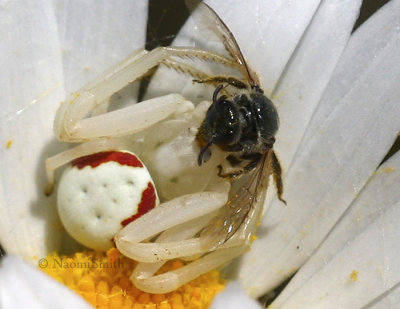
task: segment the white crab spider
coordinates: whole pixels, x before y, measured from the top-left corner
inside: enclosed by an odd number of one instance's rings
[[[91,114],[100,111],[99,107],[104,106],[112,95],[130,83],[139,79],[159,64],[164,64],[173,69],[187,73],[197,78],[207,78],[206,74],[184,63],[173,60],[173,57],[205,60],[240,69],[235,62],[230,59],[212,52],[192,48],[160,47],[149,52],[145,50],[138,51],[126,60],[122,62],[73,95],[72,99],[61,105],[55,118],[55,133],[60,141],[71,142],[82,142],[81,144],[46,160],[46,166],[50,191],[53,186],[55,169],[77,158],[100,151],[125,149],[130,146],[123,137],[147,130],[163,121],[195,113],[194,105],[178,94],[171,94],[141,102],[126,108],[110,112],[103,109],[101,114]],[[207,191],[188,194],[171,199],[123,228],[115,237],[117,248],[125,255],[139,262],[131,278],[136,286],[145,291],[155,293],[165,293],[173,290],[204,273],[222,265],[246,251],[250,242],[248,237],[255,228],[257,215],[249,215],[250,220],[245,224],[224,244],[211,250],[204,248],[201,237],[193,238],[209,221],[215,215],[218,209],[226,204],[230,187],[228,182],[214,175],[214,180],[208,182]],[[192,261],[180,269],[155,276],[154,274],[165,261],[176,258],[184,258]],[[198,149],[193,146],[193,156],[197,157]],[[261,207],[253,208],[252,212],[261,212]],[[155,242],[147,241],[160,234]],[[192,140],[194,146],[194,132]]]

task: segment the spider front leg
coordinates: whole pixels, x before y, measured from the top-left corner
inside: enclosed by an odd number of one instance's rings
[[[242,254],[249,248],[246,239],[243,235],[237,235],[237,237],[233,238],[226,243],[210,253],[199,252],[194,256],[183,256],[180,258],[186,262],[184,267],[156,275],[154,274],[164,265],[166,261],[175,258],[171,256],[162,261],[153,263],[143,262],[138,263],[130,278],[136,287],[146,292],[153,293],[167,293],[172,291],[192,280],[206,273],[223,265]],[[183,225],[168,230],[161,234],[156,241],[164,243],[167,250],[172,241],[180,238],[185,239],[194,235],[196,231],[201,229],[213,216],[206,216],[197,222],[190,221]],[[181,240],[181,255],[189,254],[189,252],[185,252],[185,240]],[[155,250],[151,253],[157,254]]]
[[[148,213],[137,219],[122,229],[114,238],[117,247],[120,252],[128,257],[141,262],[152,263],[179,257],[190,256],[205,253],[198,238],[189,238],[196,234],[204,225],[208,223],[210,218],[206,221],[203,217],[214,213],[220,208],[226,204],[230,187],[228,182],[222,182],[215,190],[184,195],[167,202],[163,203]],[[174,237],[168,237],[169,241],[167,243],[165,238],[161,238],[161,242],[142,242],[152,238],[163,231],[167,231]],[[192,220],[192,227],[188,230],[183,224]]]
[[[217,209],[226,204],[229,188],[221,188],[213,192],[207,192],[197,193],[183,197],[177,198],[159,206],[147,214],[128,225],[116,236],[115,241],[118,249],[125,255],[139,261],[131,277],[132,282],[141,290],[151,293],[168,293],[178,288],[184,284],[213,269],[223,266],[228,262],[244,253],[249,248],[262,211],[262,207],[256,207],[252,209],[244,223],[234,236],[225,243],[210,251],[202,246],[202,237],[193,238],[215,215]],[[155,275],[165,262],[177,258],[182,258],[189,261],[183,267],[161,274]],[[165,231],[153,242],[146,242],[162,230]]]
[[[176,67],[177,71],[184,69],[185,65],[180,66],[178,62],[170,61],[170,57],[187,58],[194,58],[216,62],[224,65],[236,67],[232,61],[220,55],[210,52],[192,48],[166,47],[160,47],[151,51],[141,50],[105,73],[73,95],[71,99],[60,106],[55,119],[55,132],[60,141],[79,142],[100,137],[107,137],[131,134],[167,117],[185,101],[180,95],[174,94],[160,98],[147,101],[148,105],[139,109],[130,107],[97,116],[87,118],[94,109],[106,101],[115,93],[130,83],[142,78],[151,70],[160,64],[167,63],[172,68]],[[191,74],[190,69],[186,73]]]
[[[236,247],[218,250],[204,256],[178,269],[170,271],[166,273],[155,275],[154,274],[164,263],[146,264],[148,263],[139,263],[130,278],[136,287],[141,290],[149,293],[162,294],[171,292],[175,290],[190,281],[204,274],[225,264],[235,258],[243,254],[248,248],[245,246],[236,246]]]
[[[217,209],[226,204],[229,188],[225,183],[224,187],[219,189],[223,191],[197,193],[174,199],[157,207],[147,214],[128,225],[115,238],[116,244],[121,253],[139,262],[131,276],[131,280],[137,288],[150,293],[168,293],[178,288],[184,284],[209,271],[223,265],[246,251],[248,247],[247,226],[225,244],[210,252],[205,251],[202,247],[200,238],[193,238],[215,215]],[[175,258],[194,259],[181,268],[158,275],[154,275],[167,261]],[[140,242],[150,238],[164,230],[155,242]]]
[[[180,259],[185,260],[194,260],[181,268],[157,275],[154,274],[165,264],[167,260],[173,259],[173,257],[157,262],[150,263],[146,262],[142,262],[138,263],[130,278],[136,287],[143,291],[151,293],[167,293],[177,289],[184,284],[209,271],[222,265],[245,252],[247,247],[242,245],[245,241],[236,239],[228,248],[219,248],[220,250],[207,254],[200,258],[199,256]],[[181,239],[182,245],[186,238],[194,236],[212,216],[206,216],[196,222],[192,220],[168,230],[163,233],[157,238],[156,242],[162,242],[167,245],[172,243],[175,240]],[[157,251],[151,251],[154,255],[158,254]]]
[[[121,136],[137,133],[166,118],[176,112],[184,112],[193,109],[193,104],[187,101],[180,94],[172,94],[156,98],[141,102],[125,108],[96,116],[79,120],[74,123],[70,121],[61,125],[56,127],[57,135],[60,140],[71,142],[81,142],[98,138]],[[80,102],[80,96],[73,104],[77,104],[81,106],[85,103],[89,103],[89,105],[94,106],[93,97],[84,102]]]

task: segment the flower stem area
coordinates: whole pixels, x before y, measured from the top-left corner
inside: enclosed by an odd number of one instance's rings
[[[160,308],[164,309],[171,308],[207,308],[216,294],[226,286],[218,271],[212,271],[186,284],[175,291],[165,294],[152,294],[140,291],[130,282],[129,277],[137,263],[121,255],[115,247],[107,252],[95,252],[91,251],[76,253],[70,256],[63,256],[53,253],[46,257],[46,267],[41,268],[44,272],[70,288],[79,294],[96,308]],[[164,272],[184,266],[183,262],[176,260],[165,264],[159,272]]]

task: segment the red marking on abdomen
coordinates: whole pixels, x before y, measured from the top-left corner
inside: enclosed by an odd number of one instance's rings
[[[152,183],[148,181],[148,185],[147,188],[143,191],[141,201],[138,207],[138,213],[134,215],[126,219],[125,219],[121,222],[122,226],[125,226],[146,213],[155,207],[156,203],[156,198],[155,189]]]
[[[143,165],[135,155],[129,153],[116,151],[110,151],[106,152],[101,152],[81,157],[72,161],[72,165],[78,167],[80,170],[86,166],[90,166],[94,168],[104,163],[112,161],[119,163],[121,165],[125,165],[135,167],[143,167]]]

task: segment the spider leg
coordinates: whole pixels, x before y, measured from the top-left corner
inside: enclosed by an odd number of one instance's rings
[[[188,256],[197,254],[202,251],[199,241],[195,238],[182,242],[182,238],[180,235],[178,242],[173,239],[170,243],[165,243],[165,239],[161,238],[162,243],[140,243],[143,241],[152,238],[159,233],[170,229],[192,220],[197,220],[216,211],[226,203],[228,198],[229,186],[229,182],[224,182],[214,191],[202,192],[190,194],[176,198],[170,201],[163,203],[146,214],[124,227],[114,238],[117,248],[125,255],[133,259],[145,262],[155,262],[180,256]],[[200,226],[194,234],[198,232],[203,226]],[[205,220],[204,225],[210,220]]]
[[[131,277],[132,280],[136,287],[146,292],[153,293],[167,293],[177,289],[184,284],[198,277],[199,276],[223,265],[227,262],[244,253],[248,248],[245,246],[235,246],[237,247],[215,251],[180,268],[169,272],[158,275],[153,274],[159,269],[158,265],[139,263]]]
[[[249,249],[250,245],[253,240],[251,236],[255,234],[262,212],[262,207],[254,207],[245,222],[235,235],[224,244],[209,253],[203,250],[202,254],[206,254],[178,269],[157,275],[154,274],[164,265],[165,261],[160,261],[152,263],[144,262],[139,262],[130,278],[136,287],[146,292],[153,293],[168,293],[178,288],[184,284],[207,272],[219,267],[239,256]],[[156,240],[165,242],[165,244],[169,244],[177,240],[181,237],[185,239],[194,235],[197,229],[201,227],[206,220],[200,221],[190,221],[186,222],[191,232],[179,232],[178,227],[167,230]],[[155,251],[149,250],[150,254],[158,254],[162,251]],[[166,247],[165,249],[167,258],[170,248]],[[181,224],[182,231],[184,231],[187,227]],[[175,258],[171,256],[169,259]]]
[[[168,117],[173,114],[183,113],[194,109],[193,104],[185,99],[179,94],[172,94],[160,97],[145,101],[117,110],[103,114],[79,120],[73,124],[69,122],[70,125],[66,125],[60,130],[59,139],[63,141],[76,142],[81,142],[93,139],[100,138],[120,136],[136,133]]]
[[[144,243],[138,242],[129,242],[123,239],[119,239],[117,247],[122,254],[136,261],[146,263],[155,263],[172,259],[189,257],[200,256],[208,252],[204,250],[202,241],[200,237],[194,237],[196,238],[183,239],[161,243],[155,242]],[[214,249],[216,250],[220,250],[241,245],[245,239],[239,234],[235,235],[223,244]]]
[[[56,135],[61,141],[78,142],[97,137],[112,136],[131,133],[140,129],[135,121],[130,121],[126,118],[133,117],[136,111],[123,109],[114,112],[121,112],[102,118],[85,118],[98,106],[105,102],[115,93],[127,85],[142,78],[151,70],[160,64],[165,63],[173,68],[186,71],[195,75],[199,74],[201,78],[205,77],[203,72],[193,69],[189,70],[189,66],[175,61],[170,61],[170,57],[187,58],[195,58],[204,61],[210,61],[233,67],[238,67],[232,60],[218,54],[194,48],[174,47],[159,47],[149,52],[145,50],[138,51],[130,57],[103,74],[74,94],[68,102],[62,104],[57,112],[55,123],[55,129]],[[147,116],[158,114],[161,119],[167,114],[171,114],[173,110],[178,109],[184,99],[176,94],[171,97],[165,96],[165,107],[155,106],[153,110],[148,111]],[[118,129],[114,129],[115,123],[120,124]],[[96,126],[93,122],[100,122],[100,119],[102,123]],[[125,114],[125,118],[117,118]],[[99,127],[105,128],[99,132]],[[138,117],[144,119],[143,114]],[[150,123],[150,121],[146,119],[146,123]]]

